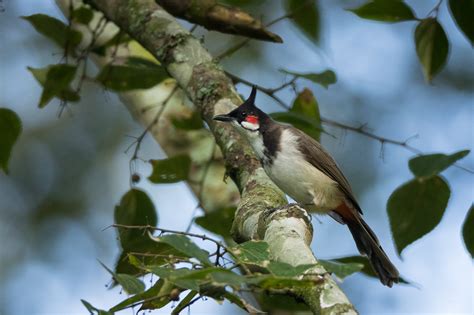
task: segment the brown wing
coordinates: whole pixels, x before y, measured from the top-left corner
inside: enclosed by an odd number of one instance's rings
[[[341,190],[352,203],[355,208],[362,214],[362,211],[355,198],[349,183],[330,154],[315,140],[303,132],[293,127],[288,127],[296,134],[298,135],[300,149],[310,163],[319,170],[332,179],[337,182]]]

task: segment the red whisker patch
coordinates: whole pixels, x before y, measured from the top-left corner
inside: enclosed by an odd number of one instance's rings
[[[258,120],[258,116],[252,115],[248,115],[247,117],[246,115],[245,121],[252,124],[258,124],[259,118]]]

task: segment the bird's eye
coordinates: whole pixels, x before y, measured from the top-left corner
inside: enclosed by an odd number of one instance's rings
[[[247,113],[246,112],[242,112],[241,115],[242,117],[246,117],[247,115]]]

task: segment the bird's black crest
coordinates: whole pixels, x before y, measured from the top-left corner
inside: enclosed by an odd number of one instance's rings
[[[252,86],[252,89],[250,94],[248,98],[244,102],[241,106],[247,105],[248,106],[255,106],[255,101],[257,90],[255,86]]]
[[[240,123],[245,120],[249,116],[253,116],[257,117],[260,124],[264,121],[268,121],[272,119],[257,107],[256,108],[255,102],[257,89],[254,85],[249,96],[242,104],[232,111],[227,114],[223,115],[214,116],[214,120],[223,121],[236,121]]]

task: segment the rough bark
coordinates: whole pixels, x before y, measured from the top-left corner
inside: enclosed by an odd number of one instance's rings
[[[164,65],[195,106],[209,126],[222,152],[228,173],[240,191],[241,197],[236,214],[232,233],[237,241],[260,239],[267,240],[273,259],[295,265],[313,263],[318,264],[311,250],[312,228],[310,218],[304,210],[296,206],[284,206],[286,202],[284,195],[268,178],[248,144],[231,127],[215,123],[212,119],[213,115],[225,113],[239,105],[241,101],[230,81],[197,39],[179,25],[176,20],[152,0],[89,0],[88,2],[136,40]],[[183,112],[191,112],[179,100],[169,105],[156,129],[152,128],[151,132],[167,153],[173,154],[180,150],[187,150],[191,155],[195,154],[193,160],[198,169],[202,163],[203,147],[209,147],[212,141],[208,132],[202,129],[201,134],[184,133],[186,141],[182,141],[174,132],[169,123],[170,118]],[[322,275],[313,287],[297,292],[315,314],[355,314],[354,308],[334,281],[325,272],[321,265],[308,272]],[[162,83],[158,87],[145,91],[122,93],[121,97],[136,119],[146,127],[153,121],[161,103],[173,83]],[[223,175],[222,163],[215,166],[215,174],[208,180],[218,183],[215,190],[205,193],[224,202],[235,202],[235,192],[232,187],[224,185],[218,175]],[[205,207],[206,212],[219,207],[210,200]],[[63,10],[67,10],[68,0],[57,0],[62,6]],[[109,56],[97,61],[102,65],[110,60]],[[129,54],[132,50],[129,46],[122,54]],[[206,140],[195,142],[201,136]],[[194,191],[199,191],[199,187],[194,187]]]

